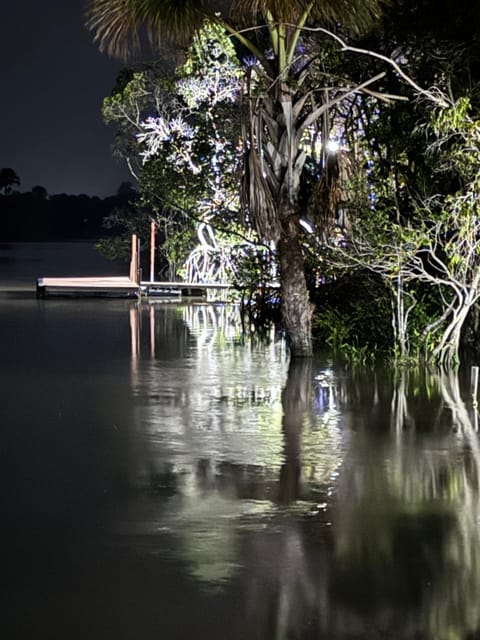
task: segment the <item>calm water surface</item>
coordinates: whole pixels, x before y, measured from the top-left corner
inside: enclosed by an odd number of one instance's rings
[[[193,304],[186,306],[119,300],[35,299],[25,270],[22,287],[10,286],[15,260],[0,268],[0,449],[2,528],[1,629],[5,638],[191,639],[394,639],[471,640],[480,637],[480,523],[478,427],[467,376],[396,375],[388,371],[356,371],[325,359],[290,365],[283,342],[273,339],[269,346],[243,340],[234,307]]]

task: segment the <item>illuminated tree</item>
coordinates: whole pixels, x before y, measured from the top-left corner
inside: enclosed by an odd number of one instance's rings
[[[171,41],[185,46],[202,27],[206,20],[219,24],[232,38],[243,55],[245,70],[244,148],[244,183],[242,191],[247,212],[260,237],[276,246],[279,257],[283,320],[290,339],[292,354],[299,356],[310,356],[312,351],[311,332],[312,307],[305,280],[302,218],[306,213],[305,203],[301,200],[302,179],[308,154],[305,149],[305,140],[330,108],[329,79],[326,87],[311,82],[311,58],[302,43],[303,29],[309,25],[337,26],[340,21],[344,29],[361,30],[379,16],[383,0],[239,0],[231,2],[201,2],[190,0],[180,3],[169,0],[90,0],[88,24],[101,48],[114,55],[125,56],[138,48],[144,34],[155,45]],[[351,90],[347,87],[335,93],[337,101]]]
[[[217,25],[205,25],[194,38],[186,53],[185,63],[178,66],[174,74],[168,74],[158,65],[149,65],[137,72],[123,72],[112,95],[104,100],[103,111],[106,122],[116,124],[115,153],[126,160],[132,174],[139,183],[141,194],[140,209],[157,221],[162,253],[167,258],[171,280],[180,273],[189,281],[237,279],[229,253],[238,252],[241,244],[249,246],[244,229],[240,239],[230,232],[237,230],[240,209],[239,186],[241,167],[240,125],[234,105],[240,93],[240,69],[233,45]],[[192,233],[197,228],[197,247]],[[182,271],[181,266],[190,251],[190,255]]]
[[[454,102],[445,95],[439,94],[427,128],[431,141],[425,144],[425,152],[432,154],[436,164],[435,173],[456,186],[450,193],[420,198],[406,218],[392,205],[373,204],[365,198],[363,212],[359,206],[358,215],[352,216],[348,233],[342,242],[333,243],[325,255],[334,268],[365,268],[380,276],[392,291],[393,322],[399,357],[422,355],[428,361],[449,367],[458,364],[462,331],[469,314],[480,298],[480,263],[478,245],[480,234],[480,214],[477,194],[480,188],[480,127],[472,112],[470,99],[462,98]],[[413,309],[419,302],[422,290],[429,289],[435,302],[435,308],[421,317],[416,315],[417,352],[409,350],[409,340],[413,334],[411,321]],[[385,185],[377,184],[378,189]]]

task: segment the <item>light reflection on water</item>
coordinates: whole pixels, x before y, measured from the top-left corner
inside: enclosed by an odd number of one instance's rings
[[[334,471],[341,461],[341,435],[331,389],[326,383],[328,372],[317,380],[317,410],[307,410],[312,390],[310,372],[301,372],[300,386],[294,384],[289,412],[284,412],[288,362],[285,343],[273,333],[268,344],[242,338],[238,311],[230,306],[191,305],[175,310],[192,338],[180,361],[162,353],[164,323],[157,332],[155,308],[132,307],[130,311],[132,334],[132,385],[137,440],[141,440],[143,448],[139,467],[135,469],[129,481],[136,487],[153,487],[158,491],[171,489],[172,493],[159,507],[159,517],[119,524],[118,534],[150,536],[157,553],[171,554],[173,549],[162,545],[161,534],[177,536],[178,554],[204,588],[228,581],[242,568],[237,533],[275,528],[275,519],[288,508],[288,514],[319,513],[315,504],[315,491],[321,491],[322,484],[334,478]],[[145,327],[148,314],[148,331],[143,342],[140,327]]]
[[[476,411],[469,397],[468,380],[454,375],[352,370],[330,360],[289,362],[284,343],[273,332],[269,344],[242,337],[236,308],[219,304],[179,306],[118,301],[4,299],[0,300],[2,443],[2,499],[8,554],[5,571],[8,580],[6,629],[15,628],[17,639],[48,631],[49,637],[186,638],[415,638],[472,640],[480,631],[480,460]]]

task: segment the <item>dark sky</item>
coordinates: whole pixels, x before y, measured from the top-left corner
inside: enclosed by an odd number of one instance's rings
[[[112,157],[110,148],[114,132],[103,123],[101,112],[102,99],[110,93],[122,64],[100,53],[92,41],[92,36],[84,26],[84,0],[20,0],[16,2],[0,0],[0,55],[1,65],[0,98],[0,167],[12,167],[21,179],[20,191],[28,191],[37,184],[45,187],[50,194],[61,193],[96,195],[103,196],[115,193],[121,181],[130,179],[127,169]]]

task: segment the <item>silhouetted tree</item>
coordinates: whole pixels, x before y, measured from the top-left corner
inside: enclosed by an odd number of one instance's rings
[[[45,200],[48,198],[48,193],[45,187],[44,187],[40,185],[37,185],[33,187],[31,191],[33,196]]]
[[[120,185],[117,191],[117,197],[123,200],[135,200],[137,193],[133,185],[130,181],[123,181]]]
[[[9,168],[2,168],[0,171],[0,190],[4,195],[8,195],[12,193],[12,186],[20,186],[20,178],[13,169]]]

